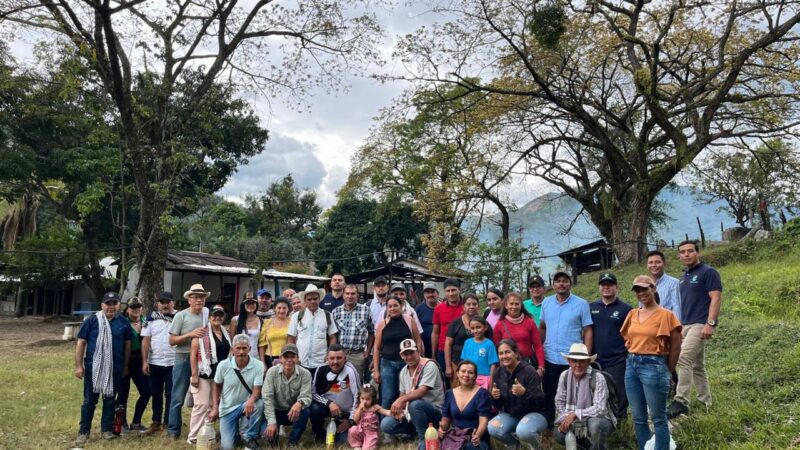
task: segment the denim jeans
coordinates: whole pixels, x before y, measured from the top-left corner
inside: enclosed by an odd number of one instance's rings
[[[239,439],[239,421],[241,417],[245,416],[244,409],[245,403],[243,402],[232,411],[223,416],[219,417],[220,425],[220,432],[221,450],[227,450],[233,449]],[[247,424],[243,433],[246,441],[256,440],[262,434],[265,427],[264,414],[264,401],[260,399],[255,402],[255,409],[246,420]]]
[[[614,428],[613,422],[609,419],[605,418],[592,417],[587,420],[588,435],[588,439],[578,439],[579,448],[587,448],[591,450],[605,450],[608,436]],[[554,440],[564,446],[565,440],[565,434],[560,432],[557,426],[554,430]]]
[[[95,409],[100,397],[100,393],[94,393],[92,387],[92,368],[87,366],[83,378],[84,384],[83,395],[84,399],[81,408],[79,428],[79,434],[90,434]],[[103,403],[101,415],[101,432],[111,432],[112,430],[115,406],[115,398],[112,394],[111,396],[103,396]],[[112,376],[115,392],[119,391],[119,382],[121,378],[121,373],[114,373]]]
[[[141,420],[151,396],[150,383],[149,377],[142,372],[142,361],[141,356],[137,357],[131,356],[129,360],[129,374],[122,379],[116,402],[126,408],[124,423],[128,425],[127,416],[127,402],[129,397],[131,380],[134,383],[139,393],[139,397],[135,405],[133,418],[130,423],[135,424],[141,424]]]
[[[172,384],[172,366],[165,367],[150,364],[150,384],[152,403],[152,422],[167,424],[169,423],[168,417],[171,398]],[[164,406],[166,403],[166,411]]]
[[[326,426],[325,419],[330,417],[330,411],[328,406],[316,401],[312,401],[310,408],[310,419],[313,433],[316,441],[324,441],[326,434]],[[343,421],[350,417],[350,411],[342,411],[341,418],[336,420],[337,426]],[[347,438],[347,432],[342,433],[337,433],[336,440],[337,442],[344,443]]]
[[[386,434],[392,435],[399,434],[417,434],[419,441],[419,450],[425,450],[424,434],[430,422],[437,429],[441,418],[441,413],[440,408],[424,400],[414,400],[409,403],[408,408],[412,423],[405,421],[400,422],[389,416],[383,418],[380,425],[381,431]]]
[[[528,413],[520,419],[514,417],[507,413],[501,412],[489,421],[488,430],[489,435],[494,438],[507,444],[516,445],[518,441],[529,443],[536,449],[540,448],[540,434],[547,429],[548,423],[544,416],[536,412]],[[516,434],[516,439],[513,434]]]
[[[298,420],[295,422],[291,422],[288,417],[288,411],[275,410],[275,416],[278,425],[286,425],[292,427],[289,438],[289,444],[298,444],[304,433],[310,416],[310,408],[302,408],[300,412]],[[275,445],[278,441],[277,435],[273,443]]]
[[[175,361],[172,372],[172,389],[167,432],[168,436],[180,436],[182,424],[182,409],[186,394],[188,390],[190,381],[191,370],[188,353],[186,354],[175,354]]]
[[[381,378],[380,382],[381,396],[381,407],[389,409],[391,405],[399,396],[399,376],[401,371],[405,366],[405,362],[401,360],[396,361],[380,358],[380,372]]]
[[[627,367],[625,375],[625,383],[627,396],[631,406],[634,425],[639,450],[644,449],[645,443],[650,439],[652,435],[648,422],[648,406],[653,423],[656,437],[655,444],[655,450],[668,450],[670,438],[667,417],[667,403],[670,390],[671,375],[664,356],[629,355],[627,359]]]

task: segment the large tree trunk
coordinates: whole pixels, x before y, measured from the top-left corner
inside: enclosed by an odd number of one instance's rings
[[[647,251],[647,233],[650,211],[655,196],[644,193],[638,195],[628,204],[618,204],[613,211],[613,217],[618,218],[612,221],[612,231],[611,242],[616,255],[621,265],[637,263],[641,263]]]
[[[493,203],[499,210],[501,219],[499,224],[501,229],[501,240],[503,251],[502,285],[503,292],[508,292],[509,288],[509,283],[511,264],[509,261],[510,227],[510,216],[508,210],[500,199],[493,194],[487,193],[487,199]]]
[[[102,282],[102,269],[99,263],[99,259],[97,237],[98,231],[96,222],[90,218],[83,227],[83,234],[86,247],[90,272],[88,277],[87,284],[93,292],[96,299],[101,299],[105,289]]]

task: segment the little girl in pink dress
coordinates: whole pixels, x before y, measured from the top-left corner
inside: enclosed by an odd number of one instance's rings
[[[369,384],[364,384],[360,390],[360,397],[359,404],[354,412],[353,419],[357,424],[348,429],[348,445],[356,450],[374,450],[378,448],[380,419],[379,414],[390,415],[390,411],[381,407],[377,403],[377,399],[378,395],[375,387]]]

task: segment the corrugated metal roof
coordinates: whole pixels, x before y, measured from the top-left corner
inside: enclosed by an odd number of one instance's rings
[[[167,256],[166,268],[169,270],[195,270],[199,267],[238,268],[250,269],[247,264],[235,258],[219,255],[214,255],[206,253],[181,250],[169,250]]]

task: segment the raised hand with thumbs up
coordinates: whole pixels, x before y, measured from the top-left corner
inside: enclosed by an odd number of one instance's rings
[[[512,386],[511,391],[513,395],[518,396],[522,396],[525,394],[526,390],[520,382],[518,378],[515,378],[515,380]]]
[[[501,394],[501,393],[496,383],[492,383],[491,396],[492,398],[496,400],[500,398]]]

